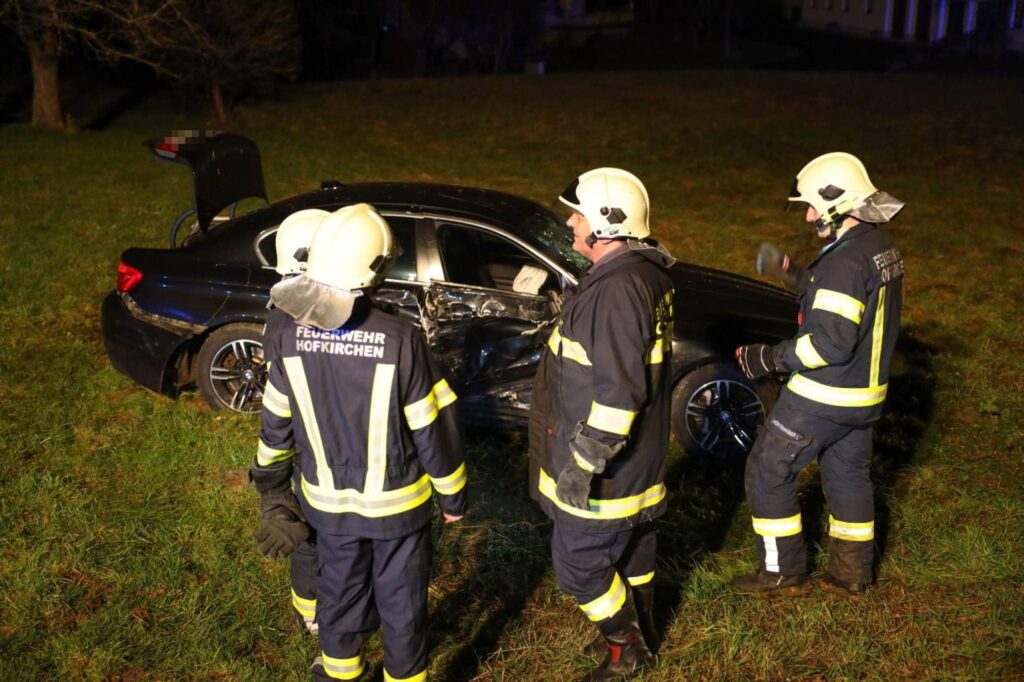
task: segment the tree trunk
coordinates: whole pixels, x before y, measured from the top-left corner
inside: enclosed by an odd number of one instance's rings
[[[214,82],[211,87],[211,94],[215,109],[216,117],[219,122],[226,122],[228,119],[228,114],[222,89],[221,84],[217,82]]]
[[[27,42],[33,78],[33,103],[32,124],[58,130],[65,130],[65,123],[60,100],[59,75],[59,55],[57,33],[51,28],[47,28],[39,37]]]

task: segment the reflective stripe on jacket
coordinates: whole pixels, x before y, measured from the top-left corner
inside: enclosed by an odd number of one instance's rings
[[[442,509],[455,516],[464,512],[466,473],[454,408],[455,394],[441,376],[419,328],[363,302],[350,321],[337,330],[326,331],[297,324],[291,317],[270,328],[275,333],[265,340],[271,362],[264,398],[257,466],[267,466],[287,460],[293,450],[299,457],[298,485],[303,509],[312,526],[320,532],[384,539],[402,536],[422,527],[431,517],[431,492],[439,492]]]
[[[902,300],[903,261],[890,236],[871,223],[862,223],[852,228],[809,267],[811,279],[801,298],[801,324],[796,337],[778,344],[773,349],[778,369],[792,373],[783,395],[794,404],[816,415],[842,423],[861,424],[878,419],[887,393],[890,367],[899,329]]]
[[[531,492],[550,518],[585,531],[604,532],[625,529],[663,514],[665,507],[665,461],[669,440],[669,415],[671,391],[672,283],[665,270],[673,260],[664,251],[638,244],[613,253],[583,273],[577,293],[567,299],[553,330],[535,379],[530,424],[530,447],[535,466]],[[558,475],[571,457],[569,442],[581,422],[587,435],[611,446],[625,440],[626,445],[608,464],[604,473],[594,476],[589,510],[580,510],[561,503],[554,494]]]

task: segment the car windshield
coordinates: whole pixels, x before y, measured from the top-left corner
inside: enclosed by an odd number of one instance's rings
[[[573,275],[578,276],[580,271],[590,264],[588,260],[573,250],[573,232],[553,214],[547,211],[537,211],[526,218],[517,229],[517,233],[527,237],[548,256],[570,269]]]

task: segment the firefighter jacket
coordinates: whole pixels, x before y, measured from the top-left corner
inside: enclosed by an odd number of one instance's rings
[[[628,247],[614,252],[583,272],[577,292],[566,300],[541,360],[534,384],[530,422],[530,450],[535,462],[530,492],[551,519],[586,532],[609,532],[625,530],[661,515],[665,508],[665,459],[669,443],[671,383],[672,283],[665,270],[675,261],[662,248],[631,241]],[[590,508],[579,510],[558,500],[555,491],[558,476],[573,454],[570,441],[581,423],[584,434],[613,447],[626,443],[601,474],[593,475]]]
[[[457,399],[433,361],[421,331],[410,323],[377,309],[362,297],[346,325],[334,330],[322,330],[278,317],[268,328],[267,355],[271,360],[264,397],[256,467],[276,470],[296,457],[296,485],[304,514],[317,532],[384,539],[403,536],[424,526],[431,519],[431,490],[437,490],[443,512],[461,516],[465,507],[466,470],[462,457],[461,440],[452,403]]]
[[[877,421],[887,392],[890,367],[899,329],[902,299],[903,261],[890,236],[873,224],[861,222],[825,250],[808,268],[810,279],[801,295],[800,326],[796,337],[773,346],[773,354],[779,371],[793,372],[782,394],[794,406],[838,423],[857,425]]]

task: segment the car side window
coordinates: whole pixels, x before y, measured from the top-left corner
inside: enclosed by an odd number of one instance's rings
[[[558,279],[532,255],[511,241],[479,229],[451,224],[441,224],[438,229],[438,246],[448,282],[512,292],[517,290],[515,283],[526,265],[526,271],[540,274],[540,283],[534,278],[534,290],[528,293],[538,293],[542,287],[552,284]]]
[[[409,281],[417,281],[416,235],[415,234],[416,220],[412,218],[387,216],[386,220],[391,228],[400,249],[400,253],[388,275],[390,279]],[[265,233],[257,244],[257,249],[262,260],[270,267],[275,267],[277,262],[276,243],[276,229]]]

